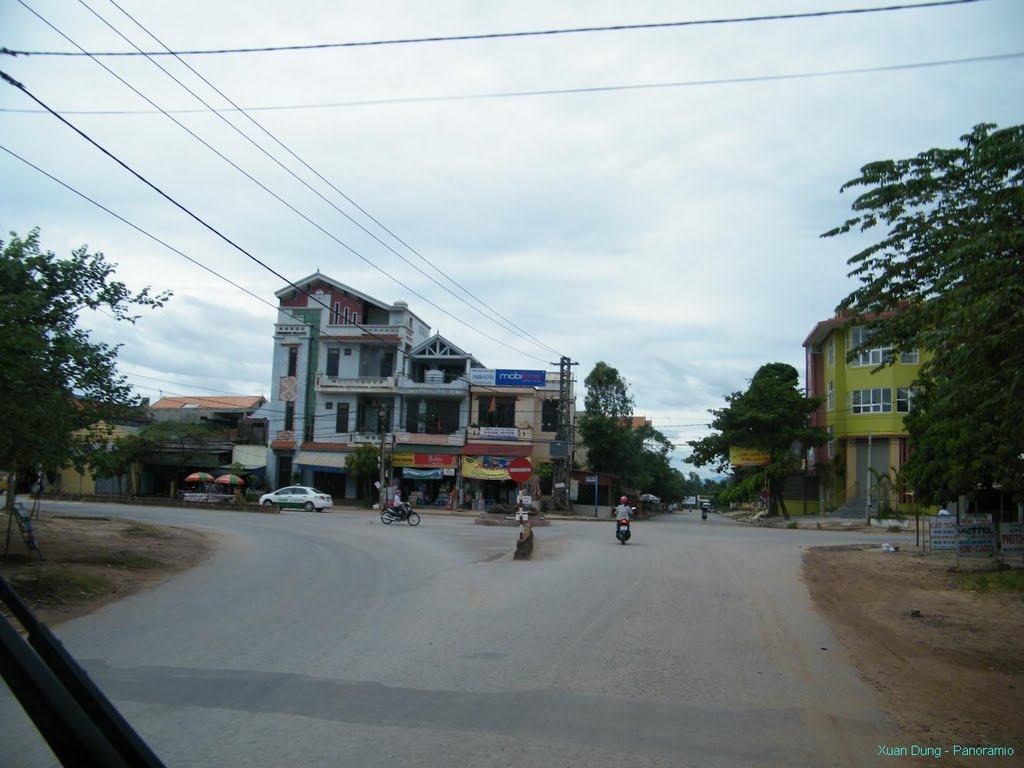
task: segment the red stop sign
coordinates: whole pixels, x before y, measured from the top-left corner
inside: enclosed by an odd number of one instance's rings
[[[532,465],[528,459],[524,457],[518,457],[509,462],[508,468],[508,472],[511,479],[517,482],[524,482],[530,478],[532,474]]]

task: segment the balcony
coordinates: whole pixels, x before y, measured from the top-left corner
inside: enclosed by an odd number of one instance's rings
[[[339,324],[337,325],[328,325],[323,328],[322,336],[326,338],[337,339],[371,337],[393,337],[404,338],[406,328],[401,325],[367,325]]]
[[[422,383],[406,376],[396,377],[396,382],[400,393],[412,396],[423,397],[439,396],[446,397],[461,397],[468,396],[469,390],[469,383],[464,379],[458,378],[447,382],[442,371],[428,371]]]
[[[389,392],[394,390],[396,385],[396,377],[392,376],[384,377],[359,377],[355,378],[332,376],[317,372],[315,384],[317,391],[330,394],[377,392]]]

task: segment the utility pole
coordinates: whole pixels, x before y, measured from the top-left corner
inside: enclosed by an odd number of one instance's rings
[[[872,455],[872,433],[868,432],[867,457],[867,466],[865,471],[866,483],[866,523],[870,525],[872,503],[871,505],[871,477]]]
[[[568,497],[572,466],[574,435],[572,420],[573,405],[572,366],[579,364],[562,355],[558,364],[560,373],[559,390],[558,419],[556,439],[565,442],[568,446],[568,457],[552,458],[552,494],[555,509],[568,509]]]
[[[380,434],[380,449],[379,463],[380,467],[379,486],[379,497],[380,509],[383,510],[386,505],[385,470],[385,458],[384,454],[385,440],[385,409],[383,405],[378,405],[378,431]]]

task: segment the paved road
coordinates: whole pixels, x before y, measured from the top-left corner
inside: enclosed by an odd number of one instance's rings
[[[119,506],[102,512],[213,529],[222,539],[218,556],[159,587],[58,627],[58,635],[168,766],[545,766],[855,766],[875,764],[878,744],[898,743],[896,728],[884,717],[823,622],[814,614],[798,573],[803,546],[861,540],[862,534],[758,529],[689,513],[634,524],[634,539],[624,548],[613,541],[613,523],[560,522],[538,530],[537,560],[511,561],[515,529],[476,526],[467,518],[425,516],[421,526],[385,525],[365,512],[259,514]],[[53,757],[5,689],[0,692],[0,752],[8,766],[52,766]],[[49,509],[97,514],[93,504],[54,504]]]

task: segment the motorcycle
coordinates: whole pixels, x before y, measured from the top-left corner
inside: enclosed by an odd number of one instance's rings
[[[702,507],[701,512],[701,516],[702,520],[707,520],[708,516],[708,508],[706,507]]]
[[[630,520],[627,518],[620,518],[617,520],[616,537],[620,543],[624,546],[631,536],[630,527]]]
[[[412,509],[408,503],[404,503],[399,505],[386,506],[381,513],[381,521],[385,524],[390,524],[396,522],[406,521],[411,526],[417,526],[420,522],[420,516]]]

